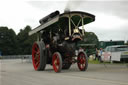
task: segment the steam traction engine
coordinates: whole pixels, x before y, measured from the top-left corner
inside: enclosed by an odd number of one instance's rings
[[[41,25],[29,32],[29,35],[36,33],[38,34],[38,40],[33,44],[32,51],[32,59],[33,65],[35,70],[39,71],[40,70],[45,70],[46,64],[50,64],[52,65],[55,72],[59,72],[63,69],[69,69],[72,63],[76,63],[77,61],[78,69],[79,67],[80,71],[84,71],[87,69],[88,65],[88,58],[86,54],[83,50],[79,50],[76,46],[78,42],[78,41],[83,40],[83,37],[85,33],[84,29],[84,25],[94,21],[95,20],[95,16],[91,14],[79,11],[70,11],[60,14],[59,11],[56,11],[43,18],[39,21]]]

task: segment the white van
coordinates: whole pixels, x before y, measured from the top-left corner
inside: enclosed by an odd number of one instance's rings
[[[119,61],[119,62],[123,60],[123,61],[128,60],[128,45],[113,45],[115,46],[110,46],[106,47],[102,53],[101,60],[102,61],[109,61],[107,62]]]

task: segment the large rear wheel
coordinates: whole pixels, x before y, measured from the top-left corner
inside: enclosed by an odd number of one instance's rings
[[[55,52],[53,55],[52,59],[52,63],[54,71],[57,72],[61,72],[62,68],[62,58],[60,53],[59,52]]]
[[[36,42],[33,44],[32,51],[32,60],[34,69],[38,71],[40,70],[44,70],[46,65],[46,56],[44,54],[45,46],[43,42]]]
[[[87,69],[88,65],[88,59],[87,55],[83,52],[80,52],[78,55],[77,59],[77,63],[78,67],[81,71],[85,71]]]

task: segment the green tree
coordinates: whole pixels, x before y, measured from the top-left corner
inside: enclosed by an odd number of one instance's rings
[[[96,44],[94,45],[98,46],[99,42],[98,38],[96,34],[92,32],[86,32],[84,38],[84,42],[87,44]]]
[[[94,44],[98,47],[99,42],[98,38],[96,34],[92,32],[85,32],[85,34],[83,38],[83,41],[80,41],[79,44]]]
[[[85,50],[88,56],[94,54],[96,51],[97,46],[98,48],[99,42],[98,38],[95,33],[91,32],[85,32],[85,34],[83,38],[83,41],[80,41],[78,44],[78,46],[83,47]]]
[[[16,54],[17,43],[15,31],[14,33],[13,29],[8,29],[8,27],[0,27],[0,51],[1,51],[3,55],[11,55]]]
[[[18,54],[21,54],[19,55],[24,54],[31,54],[32,44],[33,46],[34,41],[36,41],[36,34],[31,36],[28,35],[29,31],[31,31],[31,27],[30,26],[26,26],[23,30],[21,29],[17,36],[18,44]]]

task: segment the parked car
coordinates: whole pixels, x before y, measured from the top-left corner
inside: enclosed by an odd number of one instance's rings
[[[104,49],[100,58],[101,61],[105,61],[110,62],[117,61],[121,62],[122,61],[128,61],[128,45],[116,45],[112,46],[109,46]]]

